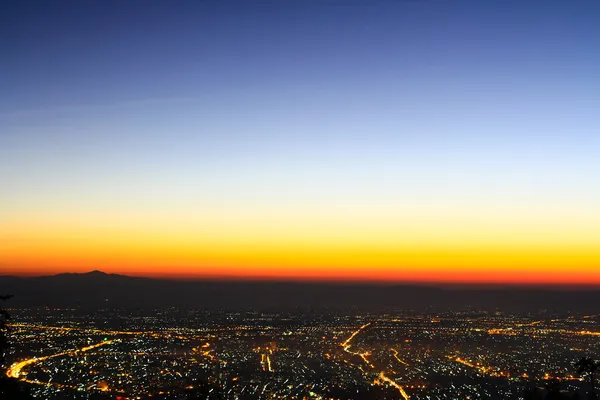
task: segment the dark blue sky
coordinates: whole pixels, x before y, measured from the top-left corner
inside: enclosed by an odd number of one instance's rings
[[[347,89],[359,96],[363,85],[389,87],[411,92],[420,86],[420,91],[442,86],[441,90],[515,90],[515,84],[539,91],[548,82],[552,85],[579,85],[595,78],[600,60],[599,2],[595,1],[411,1],[225,1],[209,0],[174,2],[140,1],[23,1],[2,3],[1,29],[5,85],[1,111],[126,101],[160,97],[211,97],[227,91],[284,89],[299,90],[298,86],[310,85],[307,90]]]

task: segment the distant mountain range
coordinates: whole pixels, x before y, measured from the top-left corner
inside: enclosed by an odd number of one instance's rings
[[[362,283],[341,283],[205,280],[175,280],[134,277],[94,271],[81,274],[68,273],[49,276],[32,277],[0,276],[0,294],[14,294],[14,298],[10,300],[10,307],[129,307],[163,307],[249,309],[299,309],[309,310],[329,308],[335,309],[350,308],[379,311],[397,309],[422,311],[428,308],[439,310],[473,308],[485,310],[528,311],[546,310],[560,312],[579,312],[596,314],[600,312],[600,288],[565,288],[470,286],[430,286]]]

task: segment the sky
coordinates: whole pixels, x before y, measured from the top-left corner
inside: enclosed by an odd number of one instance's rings
[[[23,1],[0,4],[0,77],[0,274],[36,275],[93,270],[143,276],[395,281],[411,282],[600,283],[600,27],[600,1],[355,0],[189,1]]]

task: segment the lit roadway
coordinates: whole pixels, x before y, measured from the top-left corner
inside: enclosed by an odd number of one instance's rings
[[[62,352],[47,356],[30,358],[13,364],[11,365],[6,374],[8,377],[17,379],[21,378],[21,371],[26,367],[33,364],[52,358],[63,356],[74,356],[80,353],[89,351],[90,350],[113,343],[116,340],[105,340],[105,341],[78,349]]]
[[[263,367],[263,371],[274,372],[274,371],[272,368],[271,362],[269,354],[263,353],[261,356],[261,363]]]
[[[267,353],[266,358],[267,364],[267,368],[269,372],[274,372],[272,368],[271,361],[269,356]]]
[[[372,368],[376,367],[366,358],[372,354],[369,352],[364,352],[362,353],[350,351],[351,343],[355,336],[357,335],[366,328],[371,325],[371,323],[367,323],[352,333],[341,345],[343,347],[344,351],[350,354],[360,356],[367,365]],[[409,396],[405,391],[403,387],[390,378],[386,376],[385,372],[381,371],[379,375],[379,380],[375,380],[376,385],[382,382],[389,384],[398,390],[403,398],[403,399],[408,400],[411,398]],[[397,350],[395,356],[397,360],[404,364],[409,365],[397,357]]]
[[[371,323],[367,323],[352,333],[350,337],[344,341],[341,345],[344,349],[346,351],[349,349],[350,345],[350,343],[356,335],[366,328],[371,325]]]
[[[406,366],[409,366],[409,364],[403,360],[398,357],[398,350],[394,349],[391,349],[394,355],[394,358],[400,363]]]
[[[405,392],[404,388],[388,377],[386,376],[384,372],[381,372],[379,376],[381,380],[391,385],[397,389],[405,400],[409,400],[409,395]]]

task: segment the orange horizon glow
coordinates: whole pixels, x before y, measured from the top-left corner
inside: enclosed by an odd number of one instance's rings
[[[286,210],[254,208],[248,210],[213,208],[199,212],[192,209],[164,210],[152,214],[128,213],[92,213],[85,209],[46,213],[13,214],[0,228],[0,274],[41,275],[97,270],[125,275],[186,279],[229,279],[319,281],[340,281],[509,284],[600,285],[600,245],[598,245],[600,214],[572,208],[559,215],[543,209],[506,210],[502,212],[475,208],[455,207],[452,213],[441,210],[421,209],[395,210],[391,207],[342,209],[331,206],[326,211],[303,209],[293,212]]]
[[[0,266],[1,274],[30,276],[41,275],[49,275],[68,272],[83,273],[95,270],[123,275],[178,279],[226,279],[324,281],[348,281],[442,283],[487,283],[510,284],[570,284],[581,285],[600,284],[600,269],[591,261],[587,264],[566,268],[556,264],[549,267],[527,265],[509,266],[496,264],[485,268],[473,266],[448,265],[444,267],[422,264],[415,264],[398,268],[393,266],[377,265],[370,268],[363,268],[357,265],[344,266],[340,265],[303,266],[290,264],[278,266],[238,265],[223,265],[199,266],[191,264],[169,264],[101,262],[96,263],[65,261],[45,266],[40,261],[10,266]]]
[[[600,284],[600,251],[594,246],[547,246],[519,245],[467,244],[415,243],[407,245],[369,241],[357,242],[352,246],[333,240],[317,242],[264,238],[245,240],[197,238],[192,237],[138,236],[134,239],[120,235],[86,236],[80,233],[62,238],[41,238],[4,243],[0,260],[0,274],[21,275],[48,275],[69,272],[83,273],[94,270],[125,275],[183,279],[246,279],[328,281],[345,281],[447,283],[547,284],[586,285]]]

